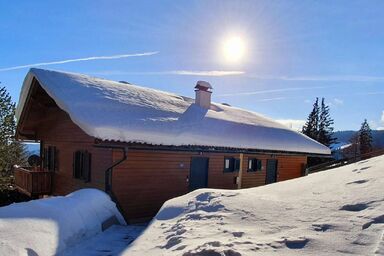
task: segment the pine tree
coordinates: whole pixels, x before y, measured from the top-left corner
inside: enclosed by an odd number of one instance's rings
[[[319,118],[319,113],[318,98],[316,98],[316,100],[314,104],[313,105],[313,109],[309,115],[305,125],[304,125],[302,129],[302,133],[315,140],[319,139],[318,138],[318,134]]]
[[[372,137],[371,130],[368,123],[366,119],[365,119],[361,126],[360,130],[359,131],[360,154],[370,153],[368,152],[372,151]]]
[[[321,107],[319,117],[319,124],[317,141],[328,147],[332,144],[336,142],[336,138],[333,137],[333,129],[332,125],[334,124],[334,120],[330,117],[330,113],[329,106],[325,104],[325,102],[324,98],[322,98]]]
[[[15,140],[14,136],[16,128],[15,117],[15,103],[13,103],[11,97],[4,86],[0,90],[0,172],[4,175],[10,175],[11,171],[13,165],[18,164],[24,164],[26,159],[26,151],[24,145],[16,141]]]

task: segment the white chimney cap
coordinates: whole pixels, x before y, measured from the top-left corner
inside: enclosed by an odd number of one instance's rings
[[[203,81],[198,81],[195,87],[196,89],[200,89],[204,90],[213,89],[213,88],[209,82]]]

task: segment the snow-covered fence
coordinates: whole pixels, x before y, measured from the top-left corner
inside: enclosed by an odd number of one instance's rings
[[[364,154],[348,158],[341,159],[339,160],[331,161],[317,165],[310,167],[306,169],[306,173],[309,174],[317,172],[331,169],[335,168],[349,164],[357,162],[361,160],[363,160],[382,155],[384,154],[384,149],[381,149]]]

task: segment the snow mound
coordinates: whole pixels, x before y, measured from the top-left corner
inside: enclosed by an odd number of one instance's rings
[[[205,189],[197,190],[186,195],[167,201],[144,233],[125,250],[125,255],[229,255],[233,256],[246,255],[339,255],[352,254],[363,255],[384,254],[384,155],[339,168],[314,174],[301,178],[256,188],[237,190],[223,190]]]
[[[125,224],[125,221],[108,195],[99,190],[93,189],[83,189],[62,197],[55,197],[14,204],[0,208],[0,255],[54,255],[59,253],[65,249],[99,233],[102,231],[102,223],[112,216],[116,217],[120,224]]]
[[[21,115],[33,80],[36,79],[49,96],[54,99],[58,106],[68,113],[73,122],[89,135],[99,139],[160,145],[185,146],[193,145],[197,146],[224,147],[260,150],[269,150],[321,154],[330,154],[330,149],[300,133],[296,132],[273,120],[257,113],[221,104],[212,103],[210,109],[204,109],[195,104],[193,99],[175,94],[134,85],[101,79],[79,74],[39,69],[32,68],[25,78],[16,113],[18,120]]]

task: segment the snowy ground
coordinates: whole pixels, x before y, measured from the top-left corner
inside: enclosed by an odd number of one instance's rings
[[[99,190],[93,189],[83,189],[70,194],[64,197],[55,197],[14,204],[0,208],[0,255],[53,255],[62,253],[65,250],[80,243],[85,240],[89,239],[102,232],[102,223],[109,219],[114,218],[114,223],[119,223],[125,226],[125,222],[115,205],[110,199],[108,195]]]
[[[384,155],[347,166],[315,174],[302,178],[262,187],[238,191],[203,189],[168,201],[144,233],[125,250],[124,255],[229,255],[233,256],[244,255],[344,255],[348,254],[363,255],[384,254]]]
[[[181,255],[185,256],[202,255],[224,255],[229,256],[252,255],[384,255],[384,155],[339,168],[318,173],[302,178],[257,188],[240,190],[225,190],[201,189],[166,202],[147,229],[140,235],[145,226],[132,226],[116,225],[102,232],[100,225],[109,215],[115,215],[120,218],[115,206],[104,193],[94,190],[82,190],[67,196],[22,203],[0,208],[0,255],[149,255]]]
[[[103,256],[118,255],[127,248],[129,244],[131,244],[134,239],[136,239],[145,228],[147,226],[141,225],[131,225],[127,226],[119,225],[115,225],[103,232],[89,239],[83,241],[75,246],[69,248],[59,255],[64,256],[71,256],[75,255],[84,256]]]

